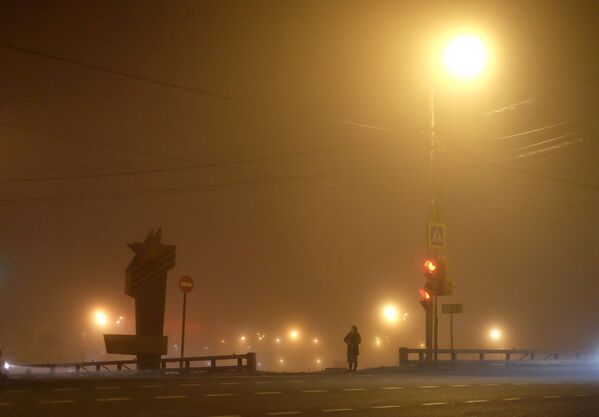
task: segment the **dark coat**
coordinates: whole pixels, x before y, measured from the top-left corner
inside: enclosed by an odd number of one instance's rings
[[[359,345],[361,342],[361,337],[359,333],[358,332],[354,333],[350,332],[345,336],[344,341],[347,345],[347,354],[350,355],[359,355]]]

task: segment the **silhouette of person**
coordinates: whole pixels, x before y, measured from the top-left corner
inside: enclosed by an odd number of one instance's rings
[[[347,346],[347,355],[348,371],[351,372],[357,370],[359,350],[359,346],[361,342],[361,337],[358,331],[357,326],[353,325],[351,327],[351,331],[345,336],[344,341]]]

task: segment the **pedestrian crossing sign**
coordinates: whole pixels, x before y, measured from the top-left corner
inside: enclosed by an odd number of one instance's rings
[[[429,223],[428,232],[428,247],[432,249],[442,249],[446,247],[446,228],[444,224],[438,223]]]

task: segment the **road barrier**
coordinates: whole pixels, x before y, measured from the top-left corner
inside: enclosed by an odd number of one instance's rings
[[[161,364],[161,371],[172,371],[201,370],[224,371],[228,370],[243,371],[256,371],[256,353],[250,352],[245,354],[240,354],[175,358],[163,358],[160,360]],[[10,365],[11,369],[11,373],[20,371],[31,372],[34,370],[46,370],[50,373],[55,373],[58,369],[67,372],[114,371],[132,371],[137,369],[138,361],[134,359],[132,360],[117,360],[111,361],[60,363],[33,364],[25,365]]]
[[[573,351],[559,351],[515,349],[442,349],[432,350],[401,347],[399,351],[399,366],[412,366],[416,365],[422,367],[440,364],[484,366],[489,365],[509,365],[558,364],[586,364],[598,360],[597,355],[591,352]],[[418,359],[412,359],[413,355],[418,355]]]

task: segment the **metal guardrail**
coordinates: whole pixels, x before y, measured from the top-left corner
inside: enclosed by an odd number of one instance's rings
[[[162,358],[160,361],[160,367],[162,371],[171,370],[219,370],[256,371],[256,353],[250,352],[245,354],[240,354],[175,358]],[[137,370],[138,360],[126,360],[61,363],[32,364],[26,365],[10,365],[15,368],[30,369],[47,369],[50,373],[54,373],[60,369],[78,372],[89,372],[95,369],[96,372],[103,371],[110,371]],[[233,361],[233,364],[217,364],[224,361]],[[178,364],[178,366],[173,367],[168,364]],[[207,364],[207,366],[202,366],[202,362]]]
[[[564,362],[571,363],[587,363],[588,361],[597,360],[597,355],[591,352],[573,351],[560,351],[517,349],[441,349],[434,350],[420,349],[414,349],[402,347],[399,350],[399,362],[400,366],[406,366],[417,365],[422,367],[437,364],[463,364],[478,365],[501,364],[509,365],[526,364],[560,363]],[[411,356],[418,354],[418,359],[411,359]]]

